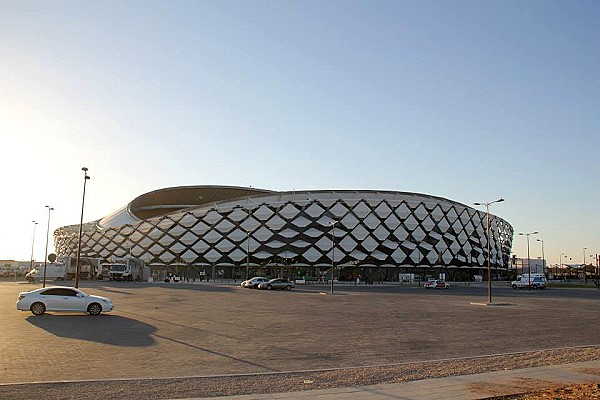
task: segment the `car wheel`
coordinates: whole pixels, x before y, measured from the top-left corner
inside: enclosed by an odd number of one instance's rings
[[[285,290],[291,290],[291,285],[287,285],[286,287],[285,285]]]
[[[45,314],[46,308],[44,304],[40,302],[35,302],[37,303],[32,304],[30,308],[31,312],[35,315],[37,316]]]
[[[89,314],[95,316],[101,314],[102,310],[102,307],[97,303],[93,303],[88,306],[87,311]]]
[[[267,288],[267,290],[272,290],[272,286],[270,285],[268,285]]]
[[[517,287],[518,286],[514,284],[510,287],[512,287],[512,289],[516,289]]]

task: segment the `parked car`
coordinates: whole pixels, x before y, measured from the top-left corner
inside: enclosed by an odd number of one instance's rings
[[[16,304],[17,310],[24,311],[30,311],[35,315],[42,315],[47,311],[86,312],[92,315],[96,315],[113,310],[113,303],[109,298],[87,294],[77,288],[61,286],[53,286],[20,293]]]
[[[165,277],[164,281],[165,283],[176,282],[182,282],[183,280],[182,276],[178,275],[170,275],[166,277]]]
[[[432,280],[425,283],[424,286],[427,289],[447,289],[451,286],[446,282],[441,280]]]
[[[240,285],[245,288],[250,288],[255,289],[258,287],[260,283],[267,282],[269,281],[269,278],[261,277],[254,277],[250,279],[243,281]]]
[[[263,289],[270,290],[275,289],[290,290],[295,287],[295,283],[282,278],[276,278],[265,282],[261,283],[258,285],[258,289]]]

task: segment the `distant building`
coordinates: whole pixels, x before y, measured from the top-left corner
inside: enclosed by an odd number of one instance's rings
[[[11,276],[17,273],[17,275],[22,275],[29,270],[30,265],[30,261],[3,260],[0,260],[0,276]]]
[[[530,258],[528,266],[528,258],[515,258],[511,260],[511,269],[518,274],[529,273],[548,273],[548,266],[544,260],[535,258]]]

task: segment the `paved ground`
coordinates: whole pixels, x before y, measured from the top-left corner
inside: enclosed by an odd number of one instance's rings
[[[37,317],[14,309],[18,293],[39,286],[4,282],[0,286],[0,384],[37,381],[92,380],[124,378],[156,378],[244,373],[261,373],[388,364],[581,345],[600,345],[596,327],[600,318],[600,293],[590,289],[552,289],[542,292],[495,290],[494,302],[511,304],[511,306],[479,307],[470,303],[487,299],[484,287],[451,288],[447,291],[426,291],[422,288],[351,286],[337,288],[334,295],[327,294],[328,286],[303,288],[289,292],[266,292],[242,289],[229,284],[136,284],[100,282],[83,282],[81,286],[90,293],[111,297],[117,306],[114,312],[98,317],[56,314]]]

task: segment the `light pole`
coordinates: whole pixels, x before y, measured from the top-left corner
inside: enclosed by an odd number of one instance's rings
[[[250,279],[249,278],[249,262],[250,258],[249,254],[250,250],[250,231],[247,231],[247,253],[246,272],[246,280]]]
[[[536,239],[536,241],[541,242],[542,258],[542,273],[545,274],[545,264],[544,247],[544,240],[540,239]]]
[[[331,232],[332,238],[332,262],[331,283],[331,294],[335,293],[334,292],[334,277],[335,259],[334,254],[335,256],[335,226],[339,221],[335,220],[330,222],[332,229],[332,234]]]
[[[582,268],[584,276],[584,280],[586,278],[585,267],[586,260],[585,259],[585,254],[587,247],[583,247],[583,263]]]
[[[530,292],[531,288],[531,279],[530,260],[530,256],[529,237],[530,235],[534,235],[540,233],[537,231],[533,231],[535,232],[523,233],[519,233],[519,235],[523,235],[527,237],[527,249],[528,269],[528,289]]]
[[[48,210],[48,215],[47,234],[47,238],[45,250],[44,265],[43,282],[43,286],[45,289],[46,279],[47,261],[48,245],[49,237],[50,217],[50,212],[55,209],[49,206],[44,206],[49,209]]]
[[[491,265],[490,260],[491,256],[490,245],[490,218],[489,207],[491,204],[498,203],[505,201],[503,198],[499,198],[499,199],[491,202],[481,203],[477,202],[473,204],[477,206],[482,206],[482,205],[486,207],[487,225],[487,263],[488,285],[488,303],[491,304],[492,302],[492,294],[491,271]]]
[[[600,290],[600,259],[598,253],[596,253],[595,256],[596,266],[595,271],[596,269],[596,279],[597,289]]]
[[[30,269],[31,271],[33,268],[34,248],[35,237],[36,225],[39,224],[35,221],[32,221],[34,225],[33,228],[32,246],[31,250]]]
[[[565,257],[566,260],[567,255],[563,253],[560,253],[559,256],[559,267],[562,274],[563,270],[562,257]],[[558,272],[557,273],[558,275]]]
[[[598,270],[599,264],[598,253],[594,254],[590,254],[589,257],[594,259],[596,264],[594,266],[591,261],[590,266],[592,267],[593,265],[592,276],[595,272],[596,275],[596,279],[595,282],[599,290],[600,288],[600,274]]]
[[[84,171],[84,175],[83,194],[82,200],[81,217],[79,231],[79,235],[78,248],[76,262],[75,287],[78,288],[80,271],[80,258],[81,248],[82,230],[83,218],[85,198],[86,182],[91,178],[87,175],[88,167],[82,167],[82,171]]]

